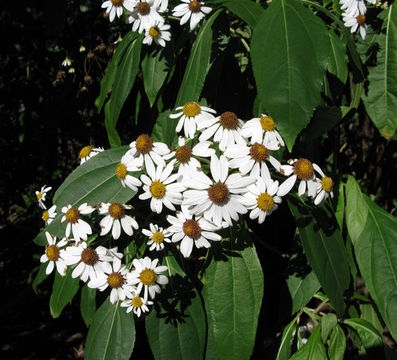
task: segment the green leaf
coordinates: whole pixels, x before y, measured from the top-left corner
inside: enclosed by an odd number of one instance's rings
[[[368,94],[362,98],[366,109],[371,119],[382,135],[388,137],[393,136],[397,129],[397,119],[395,115],[397,111],[397,10],[394,9],[394,4],[391,4],[387,10],[387,17],[385,20],[386,34],[379,34],[376,40],[380,48],[377,54],[377,65],[369,68],[368,83]]]
[[[332,360],[343,360],[344,354],[346,347],[346,339],[345,335],[343,331],[339,325],[335,325],[337,326],[333,329],[329,343],[328,352],[329,358]]]
[[[287,279],[287,285],[291,296],[292,302],[292,307],[291,314],[293,314],[300,310],[304,306],[305,306],[313,296],[320,288],[320,284],[314,272],[312,271],[303,278],[295,274],[290,275]]]
[[[296,331],[297,325],[296,323],[297,319],[296,317],[284,328],[283,332],[280,345],[277,354],[276,360],[287,360],[290,358],[291,348],[294,332]]]
[[[175,130],[179,119],[173,119],[169,117],[170,111],[165,111],[167,112],[160,113],[155,123],[151,137],[152,137],[153,141],[162,142],[166,143],[171,149],[177,144],[178,139],[178,135]]]
[[[297,199],[293,199],[288,202],[292,213],[294,215],[298,229],[307,258],[310,265],[316,274],[321,286],[329,297],[331,302],[335,309],[340,314],[344,312],[345,305],[343,296],[344,292],[349,286],[350,276],[346,253],[341,233],[331,210],[325,206],[314,208],[310,208],[301,201]]]
[[[166,256],[165,263],[168,267],[169,284],[161,291],[163,296],[156,300],[161,306],[151,312],[146,318],[146,330],[151,349],[156,359],[166,360],[189,359],[203,359],[206,339],[206,327],[205,314],[202,302],[197,291],[193,287],[191,283],[181,269],[173,256]]]
[[[253,33],[251,45],[251,55],[257,90],[262,102],[276,123],[290,151],[299,133],[309,122],[315,108],[321,101],[321,93],[325,70],[327,66],[330,49],[330,43],[327,30],[321,19],[303,6],[300,2],[292,0],[274,0],[263,14]]]
[[[361,304],[360,305],[360,311],[361,313],[360,318],[361,318],[371,323],[378,332],[378,333],[382,334],[384,329],[383,328],[382,324],[380,323],[379,318],[372,304],[370,303],[363,303]]]
[[[122,147],[106,150],[100,153],[75,169],[66,179],[56,192],[53,201],[56,205],[58,214],[55,219],[38,234],[34,240],[35,243],[42,246],[48,244],[44,233],[47,231],[51,234],[55,235],[59,238],[63,238],[65,235],[66,224],[60,222],[63,215],[61,211],[62,207],[68,205],[77,206],[86,202],[94,206],[101,202],[119,202],[124,203],[131,199],[136,193],[127,187],[123,188],[120,181],[116,176],[115,171],[117,165],[124,154],[129,148],[127,145]]]
[[[72,269],[69,267],[64,277],[60,276],[56,270],[52,293],[50,299],[50,309],[51,315],[55,318],[59,317],[62,312],[64,308],[74,296],[77,292],[79,288],[79,278],[74,279],[71,277]]]
[[[46,263],[41,263],[38,267],[38,271],[32,283],[32,287],[35,293],[37,294],[38,292],[38,285],[42,283],[47,277],[46,272],[46,268],[48,264],[48,262]]]
[[[227,257],[227,261],[218,261],[212,260],[207,270],[206,275],[207,282],[203,290],[203,294],[209,319],[214,333],[214,340],[216,351],[221,359],[239,358],[248,359],[252,353],[255,340],[258,319],[263,293],[263,272],[254,247],[248,247],[243,250],[233,250],[233,255]]]
[[[342,117],[342,114],[340,108],[336,106],[327,107],[323,106],[319,106],[315,111],[312,119],[307,127],[304,131],[304,136],[303,141],[309,142],[317,138],[326,133],[338,124]]]
[[[336,76],[343,84],[347,81],[348,71],[347,65],[348,59],[346,53],[346,38],[339,39],[333,30],[328,31],[331,48],[331,51],[329,56],[328,67],[328,71],[332,74]]]
[[[129,360],[135,343],[135,325],[132,313],[126,313],[126,308],[121,308],[119,302],[112,305],[108,297],[95,314],[88,332],[85,348],[85,360]]]
[[[328,313],[321,318],[321,338],[323,343],[326,343],[328,337],[331,331],[336,327],[337,323],[337,319],[336,315],[332,313]]]
[[[291,360],[323,360],[321,359],[327,360],[327,357],[325,348],[321,341],[320,331],[320,327],[318,325],[313,331],[307,343],[298,350],[291,358]]]
[[[364,347],[369,348],[375,346],[383,346],[383,341],[381,336],[371,323],[363,319],[357,318],[350,319],[344,319],[344,323],[356,330],[361,340]]]
[[[95,289],[89,288],[86,284],[84,287],[83,285],[81,292],[81,296],[80,309],[82,317],[87,327],[89,327],[93,317],[96,311],[96,293],[97,289]]]
[[[109,106],[109,111],[105,111],[105,124],[109,139],[109,142],[112,147],[117,147],[121,145],[121,143],[116,130],[116,125],[122,108],[133,86],[139,67],[143,35],[141,35],[129,45],[125,52],[125,54],[117,70],[110,101],[108,102]]]
[[[187,64],[182,82],[180,86],[176,102],[176,106],[181,106],[190,101],[198,101],[203,87],[210,61],[212,42],[212,25],[222,10],[218,10],[207,20],[202,25],[196,39],[193,44]]]
[[[345,203],[344,186],[343,182],[340,182],[339,187],[339,189],[337,195],[337,202],[335,212],[335,216],[337,220],[339,227],[342,232],[343,228],[344,220],[345,207]]]
[[[346,206],[346,219],[348,232],[353,242],[357,262],[366,285],[394,339],[397,339],[397,324],[395,320],[397,315],[397,219],[379,207],[369,198],[362,194],[354,178],[349,177],[346,188],[347,199]]]

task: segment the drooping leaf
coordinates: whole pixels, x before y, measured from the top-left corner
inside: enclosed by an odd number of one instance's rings
[[[297,326],[296,322],[297,318],[295,317],[284,329],[282,334],[281,341],[277,355],[276,360],[288,360],[290,357],[291,349],[291,345],[293,337],[293,335],[296,330]]]
[[[95,314],[88,332],[85,348],[84,360],[129,360],[135,343],[135,326],[133,313],[126,313],[126,308],[121,308],[119,302],[112,305],[108,297],[98,309]]]
[[[371,119],[382,135],[388,137],[393,136],[397,129],[397,119],[395,115],[397,111],[397,10],[392,3],[387,10],[387,17],[385,20],[386,33],[377,35],[376,41],[379,45],[379,50],[377,54],[377,61],[376,66],[369,67],[368,83],[368,94],[362,97],[366,109]]]
[[[339,325],[336,325],[332,332],[331,337],[329,342],[328,353],[330,359],[335,360],[343,360],[344,355],[346,347],[346,339],[345,335],[343,331]]]
[[[336,327],[337,323],[337,319],[336,315],[332,313],[328,313],[321,318],[321,338],[323,343],[326,343],[328,337],[331,331]]]
[[[362,194],[356,182],[350,175],[346,187],[347,200],[346,203],[346,221],[349,234],[352,240],[358,266],[363,277],[366,285],[394,339],[397,339],[397,325],[395,320],[397,317],[397,219],[379,207],[369,198]]]
[[[243,20],[249,25],[254,28],[259,21],[262,14],[264,10],[259,4],[250,0],[216,0],[217,3],[219,3],[229,9],[230,11]]]
[[[328,31],[331,48],[331,51],[329,56],[328,69],[329,72],[334,75],[344,84],[347,80],[348,70],[347,65],[348,59],[346,53],[346,38],[339,39],[333,30]]]
[[[256,26],[253,33],[251,45],[251,56],[257,88],[261,101],[274,119],[290,151],[299,133],[309,122],[315,108],[321,101],[321,92],[325,69],[327,65],[330,48],[328,33],[322,20],[296,0],[274,0],[263,13],[260,21]]]
[[[320,328],[318,325],[313,331],[309,338],[307,343],[300,348],[291,358],[291,360],[327,360],[326,349],[321,341]]]
[[[375,346],[383,346],[383,341],[381,336],[371,323],[363,319],[357,318],[352,318],[350,319],[344,319],[344,323],[350,326],[357,331],[362,343],[365,348],[369,348]]]
[[[87,327],[89,327],[94,315],[96,311],[96,289],[89,288],[86,284],[85,286],[83,286],[81,290],[81,294],[80,309],[82,317]]]
[[[45,273],[48,263],[43,263],[38,266],[38,270],[32,283],[32,287],[35,293],[37,294],[38,285],[44,281],[47,277],[46,273]]]
[[[166,360],[191,359],[203,359],[205,349],[206,327],[205,314],[201,300],[198,294],[178,264],[173,256],[167,256],[164,263],[168,268],[169,283],[162,291],[162,296],[158,301],[158,305],[146,318],[146,330],[151,349],[156,359]]]

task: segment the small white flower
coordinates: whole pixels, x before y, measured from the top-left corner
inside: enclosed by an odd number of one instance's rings
[[[171,39],[171,34],[168,30],[170,29],[170,25],[161,23],[156,23],[148,29],[145,30],[145,37],[143,40],[143,44],[151,45],[153,41],[158,45],[165,47],[166,44],[165,41],[170,41]]]
[[[360,13],[359,14],[359,10],[355,10],[357,11],[348,14],[344,13],[343,16],[344,25],[347,27],[351,27],[351,33],[354,33],[359,27],[360,34],[363,40],[365,39],[366,35],[367,24],[365,23],[366,17],[364,14]]]
[[[68,242],[66,238],[64,238],[57,243],[56,242],[56,236],[52,237],[47,231],[45,234],[47,239],[48,245],[46,245],[45,253],[40,258],[41,263],[49,262],[46,268],[46,275],[49,275],[53,270],[56,265],[56,267],[58,272],[61,276],[65,276],[67,267],[64,261],[63,256],[63,249],[60,249],[65,246]]]
[[[188,22],[190,17],[190,30],[193,30],[200,21],[205,15],[211,13],[212,8],[205,6],[203,1],[199,1],[193,0],[194,1],[186,0],[181,0],[183,3],[176,6],[172,11],[173,16],[181,17],[180,25],[182,25]]]
[[[70,204],[62,208],[61,210],[65,215],[62,217],[61,222],[67,221],[67,224],[65,233],[67,238],[69,237],[72,231],[74,240],[76,243],[82,240],[87,240],[87,236],[92,234],[91,226],[85,221],[80,218],[80,214],[86,215],[91,213],[96,209],[86,203],[82,203],[78,208],[70,206]]]
[[[132,206],[115,202],[116,203],[100,203],[98,211],[102,215],[106,215],[100,222],[101,231],[100,234],[102,236],[107,234],[112,228],[112,237],[116,240],[121,236],[121,227],[127,235],[132,236],[133,234],[133,229],[137,230],[139,226],[135,219],[130,216],[126,215],[125,210],[134,208]]]
[[[170,243],[171,241],[168,237],[172,234],[166,229],[164,230],[161,226],[159,229],[158,225],[150,223],[149,226],[150,229],[144,229],[143,228],[142,233],[150,238],[150,240],[146,244],[150,246],[149,251],[153,251],[154,250],[159,251],[164,249],[164,242]]]
[[[66,67],[71,66],[72,62],[72,61],[68,56],[63,60],[62,65],[62,66]]]
[[[130,11],[133,11],[135,6],[137,5],[137,0],[108,0],[104,2],[103,2],[101,7],[106,9],[106,13],[108,13],[110,22],[114,20],[116,15],[120,18],[123,13],[123,7]]]
[[[138,178],[128,174],[128,172],[136,172],[142,170],[142,159],[135,157],[128,150],[122,157],[119,164],[116,166],[116,170],[115,172],[118,179],[120,180],[123,187],[127,186],[134,191],[138,191],[138,186],[142,185],[141,181]]]
[[[132,299],[127,299],[122,302],[120,306],[123,307],[127,307],[126,313],[127,312],[128,314],[132,310],[139,318],[141,314],[149,311],[148,305],[153,305],[153,302],[145,299],[133,293],[132,295],[133,295]]]
[[[184,106],[180,106],[175,109],[178,113],[169,115],[170,118],[180,118],[176,127],[176,132],[179,133],[183,127],[185,136],[193,139],[197,128],[202,122],[215,118],[212,114],[216,114],[216,111],[208,107],[202,106],[195,102],[187,102]]]
[[[321,176],[321,179],[316,178],[315,181],[316,190],[317,194],[315,199],[314,202],[315,205],[318,205],[325,201],[329,196],[334,197],[333,190],[334,183],[331,178],[326,176],[320,168],[318,168],[317,171]]]
[[[37,198],[39,206],[43,209],[46,209],[46,207],[44,203],[46,197],[46,193],[52,189],[52,187],[46,187],[46,185],[45,185],[41,187],[40,191],[35,191],[35,194]]]
[[[145,30],[149,29],[153,26],[160,23],[164,23],[164,19],[158,12],[165,8],[161,5],[161,0],[140,0],[136,5],[133,11],[128,18],[129,23],[132,23],[132,30],[141,33]]]
[[[50,224],[56,216],[57,215],[56,210],[56,205],[51,206],[48,210],[44,210],[42,214],[42,218],[44,221],[46,225]]]
[[[89,159],[94,156],[105,150],[102,147],[98,148],[94,148],[91,146],[84,146],[79,153],[78,157],[80,160],[80,164],[82,164]]]
[[[128,283],[132,285],[137,285],[136,292],[139,295],[141,292],[142,288],[144,288],[144,299],[148,300],[148,293],[153,300],[156,294],[156,293],[160,293],[161,289],[159,285],[164,285],[168,283],[168,277],[161,274],[169,268],[166,266],[157,266],[158,259],[151,260],[149,257],[146,257],[142,259],[134,259],[133,262],[134,270],[127,274]]]
[[[342,11],[343,9],[345,13],[349,14],[354,13],[358,10],[361,14],[365,14],[367,10],[364,0],[340,0],[341,8]]]

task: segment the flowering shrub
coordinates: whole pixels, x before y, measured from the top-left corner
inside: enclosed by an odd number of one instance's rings
[[[299,150],[299,145],[310,143],[353,114],[362,98],[369,116],[384,136],[392,136],[397,128],[392,112],[397,109],[396,71],[397,17],[391,5],[363,1],[319,2],[304,0],[274,0],[270,3],[246,0],[223,1],[109,0],[102,5],[112,22],[120,18],[131,25],[115,52],[103,79],[96,105],[104,114],[110,149],[84,147],[78,156],[81,163],[55,192],[52,206],[46,211],[46,196],[52,188],[44,186],[36,193],[45,226],[34,241],[45,248],[35,286],[51,273],[56,272],[50,302],[51,313],[56,318],[81,287],[82,316],[89,329],[85,349],[85,358],[129,359],[134,347],[136,322],[144,318],[149,343],[156,358],[251,358],[264,294],[264,272],[256,246],[275,251],[267,244],[266,229],[268,217],[277,217],[280,207],[288,208],[296,221],[296,240],[302,244],[310,270],[303,275],[297,271],[285,277],[291,300],[290,312],[283,314],[284,328],[278,340],[277,359],[342,359],[349,333],[361,350],[383,343],[379,327],[364,311],[351,310],[350,303],[370,305],[369,311],[376,317],[378,312],[394,339],[397,335],[395,316],[397,309],[396,220],[363,194],[352,175],[332,177],[327,173],[334,159],[313,160]],[[123,146],[116,126],[121,111],[137,79],[143,79],[142,95],[158,115],[151,134],[140,133]],[[222,105],[223,88],[216,73],[230,55],[239,60],[239,67],[229,77],[246,80],[252,93],[252,103]],[[369,67],[368,77],[363,69],[365,39],[368,34],[380,46],[377,66]],[[358,271],[363,278],[374,303],[355,291]],[[373,17],[384,21],[380,28],[366,24],[367,4]],[[167,107],[170,94],[176,85],[173,105]],[[339,88],[341,84],[351,91],[351,99]],[[361,40],[354,36],[347,27],[360,32]],[[188,58],[183,50],[192,45]],[[316,309],[307,306],[310,302],[319,305]],[[178,77],[181,62],[184,76]],[[237,84],[231,91],[239,95]],[[363,91],[366,75],[368,90]],[[296,254],[289,254],[291,265]],[[310,334],[301,334],[304,326]]]

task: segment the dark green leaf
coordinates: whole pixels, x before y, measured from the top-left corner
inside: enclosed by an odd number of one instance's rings
[[[321,318],[321,338],[323,343],[326,343],[328,336],[332,330],[336,327],[337,323],[337,319],[336,315],[332,313],[328,313]]]
[[[345,203],[344,186],[343,182],[340,182],[339,187],[339,189],[337,195],[337,203],[335,212],[335,216],[337,220],[339,227],[342,232],[343,228],[344,220],[345,207]]]
[[[36,275],[32,283],[32,287],[35,293],[37,294],[38,285],[44,281],[47,277],[46,273],[45,273],[48,263],[43,263],[38,266],[38,270]]]
[[[340,108],[336,106],[329,107],[321,106],[315,110],[313,117],[308,126],[304,131],[304,140],[309,142],[316,138],[317,138],[326,133],[330,130],[341,120],[342,116]]]
[[[334,75],[343,83],[345,83],[347,79],[348,71],[347,65],[348,59],[346,53],[346,42],[345,38],[339,39],[333,30],[328,31],[331,48],[331,52],[329,56],[328,69],[329,72]]]
[[[160,113],[153,128],[152,137],[153,141],[163,142],[167,144],[171,148],[176,145],[178,140],[178,136],[175,130],[179,119],[173,119],[169,117],[170,111],[165,111],[167,112]]]
[[[121,308],[118,302],[112,305],[108,297],[95,314],[88,332],[85,348],[85,360],[129,360],[135,343],[135,325],[132,313],[126,313],[126,308]]]
[[[258,4],[250,0],[216,0],[217,3],[219,3],[229,9],[233,13],[244,21],[253,28],[254,28],[259,21],[262,14],[265,10]]]
[[[379,318],[372,304],[370,303],[363,303],[361,304],[360,305],[360,311],[361,313],[360,318],[361,318],[371,323],[378,332],[380,334],[382,334],[384,329],[383,328],[382,324],[380,323]],[[368,300],[370,299],[365,299]]]
[[[315,108],[321,101],[321,89],[330,51],[330,44],[326,28],[321,19],[303,6],[300,2],[292,0],[274,0],[263,14],[260,21],[254,29],[251,45],[251,56],[257,88],[261,101],[274,119],[289,149],[291,149],[299,132],[308,124]]]
[[[363,319],[357,318],[353,318],[351,319],[344,319],[344,323],[350,326],[357,331],[358,335],[359,335],[363,345],[366,349],[374,346],[383,346],[383,341],[381,336],[371,323]]]
[[[96,293],[97,289],[94,289],[90,288],[86,285],[82,287],[81,292],[81,296],[80,309],[82,317],[87,327],[89,327],[93,317],[96,311]]]
[[[333,329],[329,343],[328,352],[329,358],[332,360],[343,360],[344,354],[346,347],[346,339],[345,335],[343,331],[339,325],[335,325],[337,326]]]
[[[300,348],[291,358],[291,360],[327,360],[327,357],[325,348],[321,341],[320,331],[320,327],[318,325],[313,331],[307,343]]]
[[[296,331],[297,325],[296,323],[297,319],[296,317],[284,328],[282,336],[281,341],[277,355],[276,360],[288,360],[290,357],[291,349],[291,345],[293,338],[294,332]]]

